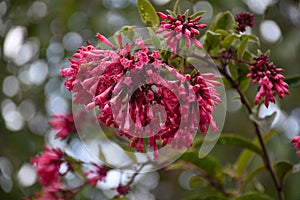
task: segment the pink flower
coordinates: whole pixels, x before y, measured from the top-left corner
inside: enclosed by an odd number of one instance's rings
[[[74,122],[73,115],[71,114],[55,114],[53,119],[50,122],[50,123],[55,131],[57,131],[56,139],[57,138],[64,139],[70,134],[76,131],[76,128]]]
[[[213,74],[209,73],[205,74],[201,74],[198,72],[195,76],[191,78],[191,81],[193,85],[193,88],[196,94],[197,98],[198,106],[199,106],[200,118],[199,124],[201,132],[205,134],[207,133],[208,127],[211,127],[213,131],[217,131],[218,130],[215,122],[213,118],[212,113],[214,110],[217,104],[221,102],[220,94],[216,91],[215,86],[219,86],[221,82],[215,81],[218,77]]]
[[[280,98],[284,98],[284,94],[289,94],[288,88],[288,84],[284,81],[284,76],[280,74],[284,70],[280,68],[276,68],[276,66],[269,62],[269,58],[265,55],[261,55],[260,57],[256,58],[255,59],[256,62],[251,66],[251,71],[247,76],[252,79],[252,83],[259,83],[259,89],[257,95],[256,95],[254,103],[257,104],[261,101],[260,100],[264,98],[264,103],[267,107],[269,106],[269,102],[271,102],[275,103],[275,99],[274,95],[275,91]]]
[[[300,149],[300,136],[295,136],[297,137],[294,137],[292,141],[294,144],[295,149],[298,150]],[[298,156],[300,157],[300,152],[298,152]]]
[[[105,37],[99,33],[97,33],[96,36],[99,40],[101,42],[102,42],[107,45],[113,49],[116,49],[116,47]]]
[[[137,66],[135,67],[142,67],[147,64],[148,64],[150,60],[149,57],[146,52],[142,51],[138,51],[136,54],[136,57],[137,61],[135,65]]]
[[[39,156],[34,157],[31,161],[34,165],[36,169],[36,171],[39,177],[39,182],[43,185],[48,186],[59,182],[60,176],[59,171],[60,167],[63,162],[63,158],[64,154],[60,149],[54,149],[47,146],[46,145],[44,153],[43,151]]]
[[[162,36],[166,38],[167,38],[166,44],[170,47],[171,51],[176,53],[177,52],[178,44],[181,39],[184,39],[187,47],[190,47],[191,41],[189,40],[192,40],[199,49],[203,48],[202,44],[197,40],[196,36],[200,34],[199,29],[206,28],[206,24],[199,24],[198,22],[201,18],[201,16],[196,17],[192,20],[190,17],[186,19],[185,15],[180,14],[175,18],[170,15],[166,15],[160,12],[157,12],[158,16],[164,20],[166,20],[161,22],[159,29],[157,33],[167,32]]]
[[[254,15],[251,13],[245,12],[241,12],[237,14],[236,13],[235,19],[238,23],[237,28],[236,26],[237,31],[244,32],[245,32],[247,26],[252,27],[254,26]]]
[[[98,181],[105,181],[107,174],[107,172],[111,169],[105,166],[102,166],[95,164],[92,165],[95,167],[95,170],[91,170],[85,173],[86,176],[88,181],[92,184],[91,185],[95,187],[97,185]]]

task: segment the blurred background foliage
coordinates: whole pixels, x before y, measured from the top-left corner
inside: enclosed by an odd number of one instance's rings
[[[48,122],[54,113],[71,112],[71,96],[64,88],[62,80],[59,76],[60,68],[68,66],[68,58],[87,40],[96,43],[94,36],[97,31],[108,37],[125,25],[144,26],[139,17],[135,0],[91,0],[87,1],[79,0],[1,0],[0,5],[0,102],[1,106],[0,125],[0,199],[20,199],[26,195],[33,194],[38,187],[35,183],[37,178],[29,161],[31,157],[43,149],[44,142],[50,140],[51,131]],[[182,0],[180,5],[182,10],[189,9],[193,11],[206,10],[203,21],[209,24],[213,17],[220,11],[229,10],[235,14],[240,11],[249,11],[255,14],[255,27],[251,30],[261,38],[261,47],[263,51],[271,49],[271,58],[276,65],[283,68],[286,77],[290,77],[300,73],[300,2],[296,0],[232,0],[228,1],[220,0],[209,1],[199,0]],[[261,115],[265,115],[272,110],[276,110],[278,114],[272,126],[281,132],[268,143],[272,158],[278,160],[287,160],[295,164],[299,163],[299,159],[296,154],[290,141],[292,137],[299,134],[300,126],[300,103],[299,88],[290,88],[291,94],[284,101],[280,100],[277,105],[281,108],[272,105],[268,111],[261,109]],[[181,199],[191,194],[203,194],[207,193],[205,180],[200,180],[195,188],[191,188],[188,182],[195,172],[177,170],[158,173],[149,180],[152,185],[152,192],[148,194],[147,199]],[[238,102],[233,99],[238,95],[229,89],[227,95],[227,116],[223,132],[239,134],[250,138],[254,137],[253,129],[245,111]],[[220,160],[223,166],[230,166],[242,150],[236,148],[217,146],[211,153]],[[290,200],[299,200],[300,196],[299,185],[300,173],[292,173],[286,180],[285,189],[286,197]],[[273,188],[268,186],[272,184],[267,173],[262,173],[260,177],[263,184],[256,187],[270,194],[275,194]],[[175,2],[170,0],[151,0],[158,11],[163,11],[172,7]],[[251,87],[248,94],[252,100],[255,94],[255,87]]]

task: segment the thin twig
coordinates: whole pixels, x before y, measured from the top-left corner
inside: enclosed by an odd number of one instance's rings
[[[262,134],[257,123],[253,121],[253,126],[254,124],[256,134],[259,140],[259,142],[263,152],[264,163],[271,176],[275,186],[278,194],[279,200],[284,200],[285,198],[284,199],[283,189],[281,184],[278,178],[272,165],[272,162],[270,158],[265,144],[263,140]],[[250,104],[247,98],[239,87],[239,85],[235,83],[235,82],[228,73],[225,68],[224,66],[223,68],[219,68],[220,71],[230,83],[233,88],[239,93],[241,99],[242,105],[243,103],[247,110],[250,115],[254,113],[253,112]]]

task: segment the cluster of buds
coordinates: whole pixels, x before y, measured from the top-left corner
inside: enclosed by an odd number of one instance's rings
[[[275,91],[280,98],[284,98],[284,94],[289,94],[288,88],[288,84],[284,81],[284,76],[280,73],[284,70],[280,68],[276,68],[276,66],[270,62],[268,56],[264,55],[259,56],[261,57],[255,58],[255,62],[251,67],[251,71],[248,75],[249,78],[251,78],[253,83],[259,83],[259,90],[255,98],[255,104],[259,104],[260,100],[264,98],[264,104],[268,107],[270,102],[271,102],[275,103],[275,99],[274,94]]]
[[[236,13],[235,19],[238,24],[237,23],[237,28],[236,26],[237,31],[241,32],[245,32],[247,26],[252,27],[254,26],[254,15],[251,13],[245,12],[241,12],[237,14]]]

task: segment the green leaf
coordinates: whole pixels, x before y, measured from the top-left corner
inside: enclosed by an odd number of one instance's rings
[[[251,172],[247,174],[247,175],[243,181],[242,186],[242,190],[246,187],[253,178],[259,173],[265,170],[266,169],[265,166],[261,166],[257,168]]]
[[[257,49],[257,57],[260,57],[263,53],[260,49]]]
[[[300,75],[295,76],[286,78],[285,77],[285,81],[289,86],[290,87],[299,87],[300,85]]]
[[[165,60],[167,60],[171,57],[172,53],[170,51],[164,50],[161,52],[161,57]]]
[[[222,43],[222,46],[227,49],[230,48],[231,44],[236,40],[239,40],[239,36],[238,35],[233,33],[234,34],[231,34],[226,37],[225,38]]]
[[[188,19],[189,15],[189,9],[187,9],[184,13],[183,15],[185,16],[185,19]]]
[[[242,39],[242,43],[240,45],[237,50],[237,57],[238,59],[242,59],[246,48],[248,44],[249,40],[249,37],[245,36],[247,37],[245,37]]]
[[[211,24],[209,30],[214,31],[217,29],[232,30],[235,22],[233,15],[232,16],[231,12],[227,11],[228,12],[222,12],[217,15]]]
[[[203,44],[205,49],[209,52],[214,49],[218,47],[220,43],[220,42],[222,39],[222,35],[220,33],[216,33],[208,30],[206,33],[206,36]]]
[[[270,56],[271,50],[269,48],[264,54],[269,57]]]
[[[239,66],[237,65],[239,64],[234,61],[230,61],[228,65],[228,69],[231,77],[232,77],[233,80],[237,80],[239,75],[238,70]]]
[[[177,18],[177,15],[172,11],[168,9],[166,10],[169,14],[170,15],[175,18]]]
[[[237,135],[233,134],[231,134],[221,135],[217,142],[217,144],[222,145],[233,146],[238,147],[249,150],[252,152],[259,154],[257,155],[262,155],[262,151],[258,145],[247,139]],[[197,148],[202,145],[203,141],[202,139],[194,144],[193,148]]]
[[[223,183],[224,183],[224,175],[222,172],[222,168],[221,166],[216,160],[209,156],[207,156],[199,160],[198,153],[194,152],[188,152],[184,154],[183,154],[181,158],[181,160],[191,163],[197,167],[198,168],[205,171],[211,177],[217,180],[218,182]]]
[[[190,16],[191,18],[192,19],[193,19],[199,16],[204,14],[206,11],[199,11]]]
[[[282,185],[284,181],[284,179],[289,172],[293,169],[293,165],[292,164],[287,162],[282,161],[280,162],[279,162],[275,164],[274,163],[274,168],[276,172],[277,176],[278,177],[280,182],[281,182]]]
[[[263,155],[261,148],[257,145],[255,144],[251,141],[247,139],[237,135],[233,135],[234,134],[230,135],[223,135],[223,136],[219,138],[218,143],[219,144],[225,145],[238,147],[250,150],[253,152],[257,153],[259,155]]]
[[[253,60],[253,56],[254,58],[253,54],[249,51],[247,50],[245,50],[243,58],[246,62],[247,61],[252,62]],[[250,70],[248,67],[248,72],[250,72]]]
[[[134,31],[136,28],[136,26],[123,26],[121,29],[116,32],[115,31],[114,38],[115,42],[118,46],[119,45],[118,41],[118,37],[121,33],[122,34],[127,37],[130,41],[133,41],[134,35],[135,37],[135,33]]]
[[[227,33],[229,32],[223,29],[217,29],[213,32],[218,33],[219,33],[223,36],[221,37],[223,38],[227,37],[229,33]]]
[[[258,37],[252,34],[243,34],[242,33],[241,38],[247,38],[245,37],[249,38],[249,41],[255,43],[259,45],[260,43],[260,41]]]
[[[251,81],[252,80],[248,78],[244,78],[244,79],[240,81],[240,89],[244,92],[247,90],[250,85]]]
[[[158,37],[157,36],[157,35],[153,29],[149,27],[149,29],[148,27],[150,37],[153,45],[155,48],[156,49],[162,49],[161,43]]]
[[[101,148],[100,146],[99,149],[99,158],[101,161],[105,163],[106,161],[106,157],[104,153]]]
[[[200,184],[198,183],[206,182],[206,180],[200,175],[195,175],[197,176],[193,176],[189,181],[189,184],[191,188],[194,188],[198,186]]]
[[[181,13],[179,5],[179,1],[181,0],[177,0],[174,5],[173,10],[174,13],[177,14]]]
[[[271,198],[271,197],[264,194],[258,193],[254,193],[250,194],[245,194],[235,199],[236,200],[273,200],[273,198]]]
[[[154,27],[158,27],[160,23],[159,17],[157,16],[156,11],[150,2],[146,0],[137,0],[137,3],[140,15],[143,21],[147,26]]]
[[[238,159],[237,160],[235,164],[236,168],[236,174],[237,178],[241,178],[244,172],[252,159],[254,155],[253,152],[250,151],[246,149],[240,154]],[[263,141],[266,142],[273,136],[278,133],[278,132],[274,130],[270,130],[269,132],[263,135]],[[259,140],[256,138],[253,142],[254,144],[259,145]]]

